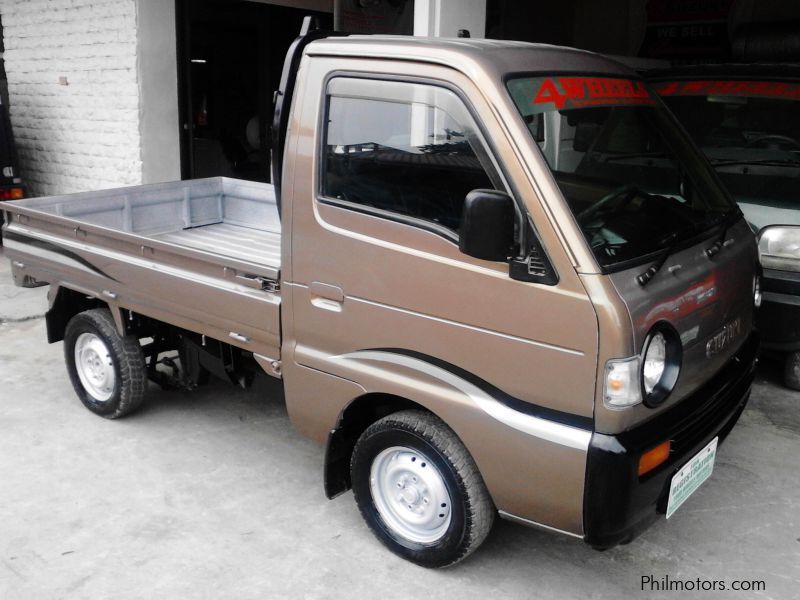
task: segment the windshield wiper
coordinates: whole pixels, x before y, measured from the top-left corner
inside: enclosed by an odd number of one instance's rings
[[[724,224],[720,235],[714,244],[713,244],[704,251],[708,258],[712,258],[721,251],[724,246],[725,248],[727,233],[730,227],[742,214],[742,213],[738,206],[734,206],[721,217],[718,222]]]
[[[800,161],[789,159],[715,159],[711,158],[712,167],[739,166],[772,166],[795,167],[800,167]]]
[[[653,152],[621,153],[608,154],[600,158],[600,162],[612,162],[622,160],[641,158],[670,158],[664,151],[651,151]]]
[[[680,238],[680,233],[685,233],[683,232],[674,232],[662,239],[661,244],[666,244],[655,263],[642,273],[637,276],[636,279],[640,286],[645,287],[649,281],[653,279],[663,266],[668,258],[672,253]],[[694,226],[686,230],[686,233],[692,232]]]
[[[664,265],[669,256],[673,253],[677,245],[699,230],[706,223],[691,223],[689,226],[674,232],[661,239],[657,245],[660,246],[664,245],[656,261],[645,271],[637,276],[636,279],[640,286],[644,287],[650,282],[661,269]]]

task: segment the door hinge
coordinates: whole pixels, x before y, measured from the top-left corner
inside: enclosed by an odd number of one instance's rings
[[[235,277],[235,281],[245,286],[264,291],[275,293],[280,290],[280,284],[278,281],[257,276],[242,274],[237,274]]]

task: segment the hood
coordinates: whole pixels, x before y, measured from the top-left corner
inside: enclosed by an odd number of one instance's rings
[[[602,419],[598,419],[598,428],[615,429],[607,433],[616,433],[648,420],[687,398],[720,370],[745,342],[752,328],[753,318],[753,282],[757,265],[757,251],[754,236],[743,218],[727,230],[728,245],[710,259],[704,251],[719,238],[720,232],[670,256],[656,276],[644,287],[637,282],[636,276],[646,269],[647,265],[616,273],[609,276],[630,316],[634,353],[640,354],[648,334],[656,323],[665,322],[679,334],[682,346],[682,363],[677,383],[665,401],[654,409],[643,405],[609,412],[598,399],[598,410],[606,411]]]

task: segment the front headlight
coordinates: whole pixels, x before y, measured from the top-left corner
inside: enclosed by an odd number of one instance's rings
[[[642,370],[643,387],[646,394],[652,394],[655,388],[662,378],[666,367],[666,340],[662,332],[658,332],[652,336],[645,352]]]
[[[787,271],[800,271],[800,227],[794,226],[771,226],[762,230],[758,237],[758,248],[761,265],[765,268]]]
[[[662,403],[671,393],[677,382],[682,360],[682,345],[679,335],[672,327],[663,322],[655,325],[651,330],[645,342],[642,353],[642,379],[643,399],[646,406],[653,407]]]
[[[642,403],[651,408],[661,404],[671,393],[677,382],[682,360],[682,344],[679,336],[673,328],[662,321],[653,327],[645,340],[641,355],[625,359],[613,359],[606,363],[604,387],[604,404],[610,409],[622,409]]]

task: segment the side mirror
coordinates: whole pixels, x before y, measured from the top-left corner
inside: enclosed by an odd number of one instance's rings
[[[515,211],[513,201],[509,195],[503,192],[494,190],[478,189],[468,193],[464,202],[460,226],[459,248],[462,253],[475,258],[494,261],[505,261],[510,255],[514,240],[514,229]]]

